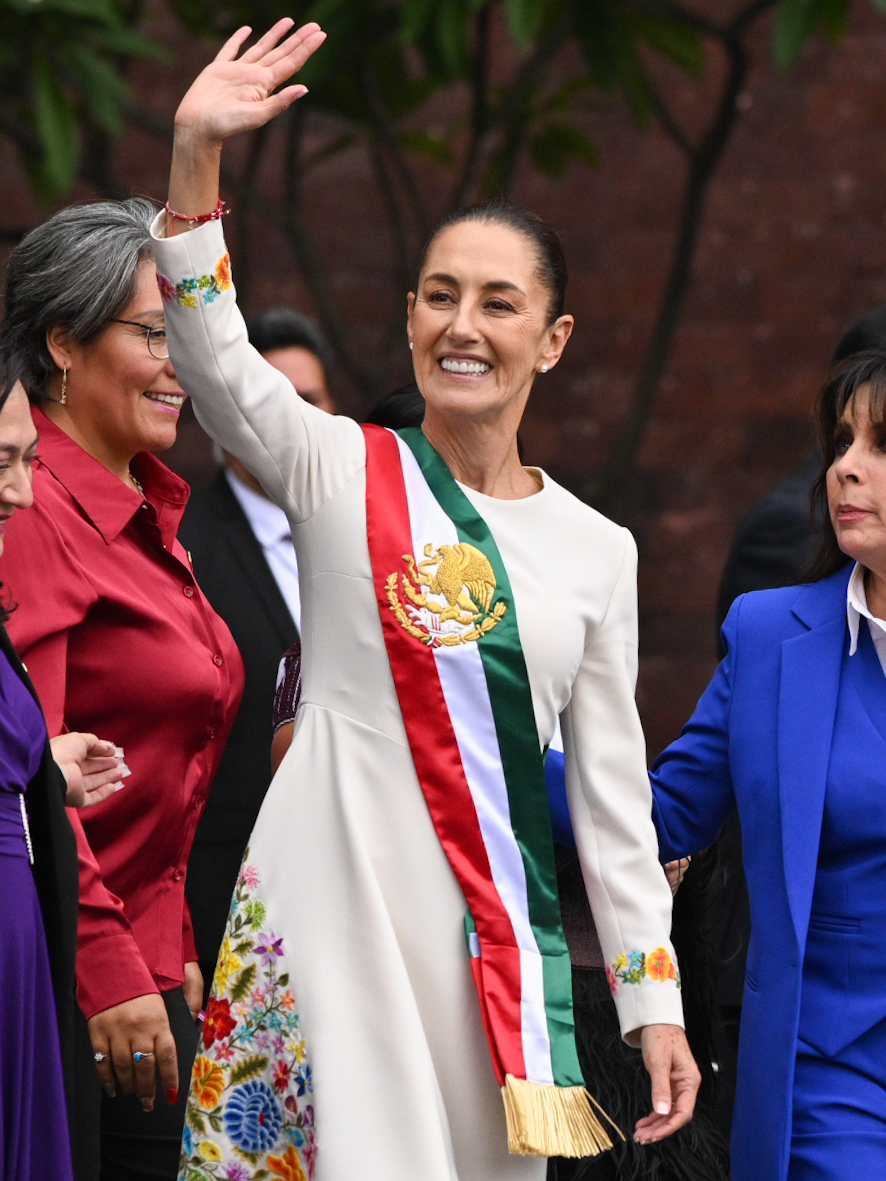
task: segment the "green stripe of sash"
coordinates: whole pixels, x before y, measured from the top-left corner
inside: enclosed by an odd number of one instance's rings
[[[495,628],[482,637],[479,648],[491,702],[508,795],[512,827],[521,853],[527,878],[529,918],[542,956],[546,1012],[554,1080],[560,1086],[584,1085],[575,1043],[570,959],[562,928],[553,849],[549,805],[528,676],[521,646],[515,606],[507,572],[491,531],[419,428],[407,428],[398,432],[414,455],[436,499],[456,527],[460,539],[478,548],[491,563],[500,596],[508,603],[508,610]]]

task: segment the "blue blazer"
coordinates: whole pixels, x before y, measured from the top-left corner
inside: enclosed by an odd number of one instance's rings
[[[846,603],[851,564],[819,583],[747,594],[737,599],[722,627],[727,654],[679,739],[658,758],[651,774],[662,861],[696,853],[711,844],[732,808],[739,810],[752,919],[740,1034],[738,1080],[733,1126],[732,1181],[784,1181],[789,1164],[793,1077],[801,994],[801,974],[809,927],[829,761],[847,632]],[[831,1010],[836,1042],[844,1045],[871,1026],[870,1008],[843,987],[835,993]]]

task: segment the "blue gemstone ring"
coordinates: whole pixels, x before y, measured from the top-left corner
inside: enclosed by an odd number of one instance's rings
[[[132,1058],[135,1063],[138,1063],[144,1059],[154,1056],[152,1051],[145,1052],[141,1052],[137,1051],[132,1054]]]

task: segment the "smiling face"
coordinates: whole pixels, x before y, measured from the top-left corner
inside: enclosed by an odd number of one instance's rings
[[[3,551],[5,524],[16,510],[30,507],[33,502],[32,487],[32,466],[36,457],[37,436],[31,415],[29,402],[23,388],[18,383],[11,392],[0,412],[0,555]]]
[[[139,268],[134,297],[118,318],[132,323],[109,322],[96,337],[84,344],[71,341],[64,329],[52,329],[48,335],[48,345],[57,366],[68,370],[65,407],[50,403],[45,408],[51,418],[75,437],[89,452],[112,469],[127,465],[139,451],[161,452],[169,448],[175,441],[180,412],[185,396],[178,386],[171,360],[154,358],[148,347],[148,328],[163,324],[163,308],[156,283],[156,270],[153,262],[146,262]],[[60,396],[60,381],[56,386],[55,398]]]
[[[505,415],[516,429],[534,378],[544,364],[550,369],[557,362],[573,326],[572,316],[561,316],[553,326],[547,323],[551,296],[538,274],[539,265],[534,245],[527,237],[507,226],[470,220],[447,227],[431,243],[415,294],[409,296],[408,334],[412,344],[416,380],[431,415],[493,420]]]
[[[886,422],[871,422],[869,390],[863,385],[849,402],[837,426],[835,434],[835,458],[827,473],[827,488],[829,512],[840,550],[880,576],[886,576]]]

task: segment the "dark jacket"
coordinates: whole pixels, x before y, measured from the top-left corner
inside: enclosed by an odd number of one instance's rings
[[[225,620],[244,659],[245,691],[197,831],[188,869],[187,895],[203,977],[212,976],[240,861],[271,778],[272,710],[277,671],[281,657],[297,636],[296,627],[252,529],[222,470],[207,489],[190,500],[177,536],[189,551],[196,580],[215,610]]]
[[[33,870],[44,924],[57,1011],[65,1084],[70,1102],[71,1095],[74,1042],[75,986],[74,974],[79,893],[76,842],[64,808],[66,786],[63,775],[54,761],[47,740],[39,770],[29,784],[26,799],[34,858]],[[4,628],[0,626],[0,647],[23,682],[39,704],[33,685]]]

